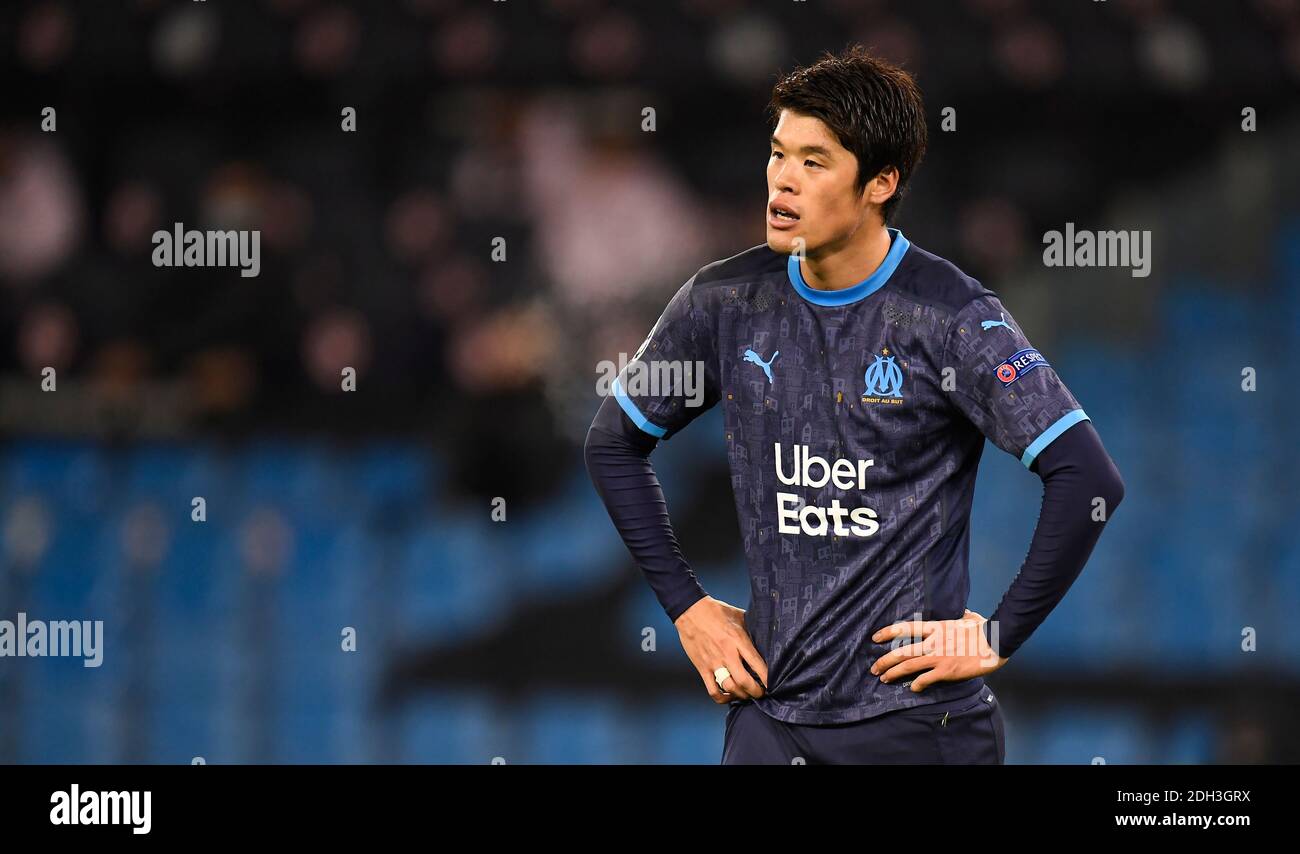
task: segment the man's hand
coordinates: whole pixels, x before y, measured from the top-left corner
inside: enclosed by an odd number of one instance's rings
[[[682,613],[675,622],[683,648],[699,673],[710,696],[716,703],[725,704],[733,700],[757,698],[763,696],[768,678],[767,666],[754,647],[744,623],[745,611],[707,595]],[[714,677],[715,669],[725,666],[731,674],[719,687]],[[758,681],[744,668],[745,661],[758,676]]]
[[[882,643],[901,636],[922,639],[888,652],[871,665],[871,673],[888,683],[920,671],[927,671],[911,682],[911,690],[918,693],[934,682],[959,681],[991,673],[1005,664],[1009,658],[1000,657],[990,646],[981,628],[987,618],[967,609],[962,619],[938,621],[905,621],[882,628],[871,637],[874,642]]]

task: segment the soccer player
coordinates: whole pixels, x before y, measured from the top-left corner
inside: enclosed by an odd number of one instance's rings
[[[1067,592],[1123,495],[1123,483],[1083,408],[995,293],[889,225],[928,141],[922,97],[909,74],[855,46],[785,76],[772,91],[766,243],[704,266],[679,289],[597,412],[586,439],[585,463],[613,521],[664,608],[710,696],[727,710],[723,763],[1003,763],[1005,759],[1004,720],[984,677],[1005,664]],[[747,611],[708,596],[678,547],[649,453],[719,402],[751,590]],[[977,469],[986,437],[1043,480],[1043,499],[1027,558],[990,619],[967,610],[969,521]],[[704,387],[701,402],[685,396],[684,365]]]

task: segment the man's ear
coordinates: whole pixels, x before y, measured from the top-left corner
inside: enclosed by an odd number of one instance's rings
[[[864,189],[868,202],[877,206],[881,206],[896,193],[898,186],[899,173],[895,166],[887,166],[867,183]]]

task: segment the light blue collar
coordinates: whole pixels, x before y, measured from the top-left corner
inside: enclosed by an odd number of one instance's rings
[[[796,291],[809,302],[825,306],[841,306],[861,300],[883,287],[898,266],[911,244],[897,228],[888,228],[891,238],[891,246],[883,262],[868,278],[848,288],[837,290],[824,290],[811,288],[803,280],[798,256],[792,254],[789,258],[787,268],[790,281]]]

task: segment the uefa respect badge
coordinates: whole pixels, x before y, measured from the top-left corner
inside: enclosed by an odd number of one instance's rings
[[[1033,348],[1025,348],[1017,352],[996,367],[995,374],[1004,387],[1010,385],[1020,377],[1038,367],[1050,366],[1040,352]]]

